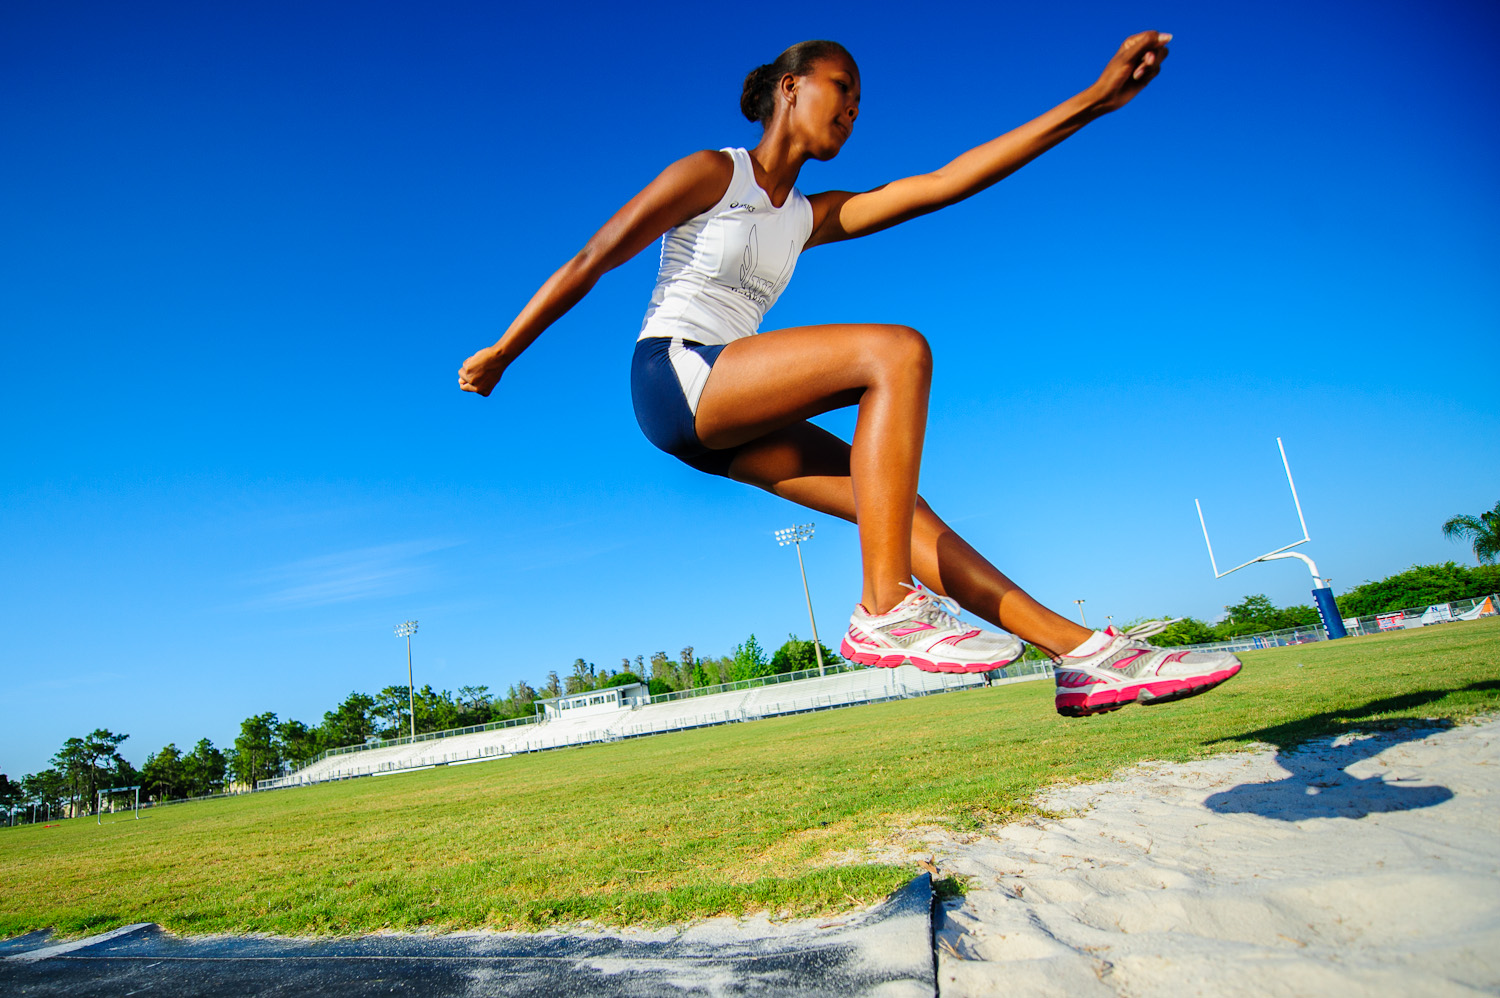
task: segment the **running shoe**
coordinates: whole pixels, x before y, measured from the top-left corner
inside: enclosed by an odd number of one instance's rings
[[[960,609],[956,602],[919,587],[910,587],[913,591],[894,608],[885,614],[869,614],[861,604],[855,608],[840,649],[844,658],[861,664],[892,668],[908,662],[926,672],[967,673],[995,671],[1021,656],[1024,643],[1009,634],[978,629],[956,619]]]
[[[1235,655],[1225,652],[1176,651],[1151,646],[1143,639],[1161,631],[1175,621],[1152,621],[1121,633],[1111,627],[1101,633],[1111,640],[1092,654],[1075,657],[1067,655],[1055,659],[1056,711],[1064,716],[1080,717],[1116,710],[1131,703],[1151,704],[1181,699],[1202,693],[1233,677],[1243,666]]]

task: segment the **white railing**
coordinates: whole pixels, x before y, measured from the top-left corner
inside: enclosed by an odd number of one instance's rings
[[[419,746],[405,739],[406,752],[391,744],[327,756],[289,776],[260,781],[255,789],[262,790],[497,759],[522,754],[760,719],[921,696],[990,684],[1005,684],[1050,678],[1049,663],[1019,662],[989,675],[922,673],[907,665],[896,669],[840,669],[840,674],[780,683],[745,685],[737,682],[718,692],[719,703],[697,698],[663,698],[648,705],[572,721],[564,719],[504,730],[470,731],[467,735]],[[786,694],[749,705],[750,693],[761,693],[766,685]]]

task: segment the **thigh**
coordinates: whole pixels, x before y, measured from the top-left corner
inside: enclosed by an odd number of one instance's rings
[[[915,330],[900,325],[844,324],[789,328],[731,341],[720,353],[706,382],[695,415],[695,429],[704,445],[715,449],[730,448],[797,424],[814,415],[857,403],[883,364],[905,360],[927,363],[927,343]]]
[[[752,485],[808,508],[857,523],[854,489],[850,469],[850,444],[828,431],[808,422],[802,422],[772,432],[739,448],[726,473],[730,479]],[[919,495],[915,501],[914,544],[933,546],[939,533],[951,530]]]
[[[740,447],[728,469],[728,477],[757,487],[808,508],[856,523],[854,495],[850,473],[849,444],[828,431],[804,421],[771,432]]]

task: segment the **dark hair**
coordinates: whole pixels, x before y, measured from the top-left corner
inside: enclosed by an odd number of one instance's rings
[[[811,40],[801,42],[788,48],[772,63],[760,66],[750,72],[744,82],[740,106],[747,119],[753,122],[768,122],[775,111],[775,93],[780,80],[786,75],[806,76],[818,60],[832,56],[843,56],[853,62],[853,58],[841,44],[827,40]]]

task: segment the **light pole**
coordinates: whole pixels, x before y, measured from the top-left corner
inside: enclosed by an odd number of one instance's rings
[[[805,573],[805,568],[800,550],[800,543],[813,537],[814,524],[808,523],[777,531],[775,535],[779,546],[794,545],[796,549],[812,631],[812,636],[820,677],[825,676],[825,668],[818,636]]]
[[[1072,601],[1079,606],[1080,618],[1084,627],[1087,627],[1086,617],[1084,615],[1083,604],[1087,601],[1083,599],[1077,599]]]
[[[396,626],[394,634],[406,638],[408,651],[409,697],[409,709],[410,731],[411,739],[415,739],[414,712],[414,685],[412,675],[411,636],[418,630],[418,622],[414,620],[408,620]]]

